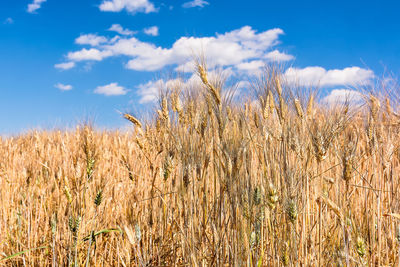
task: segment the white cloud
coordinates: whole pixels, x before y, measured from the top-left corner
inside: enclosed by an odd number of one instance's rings
[[[122,11],[124,9],[131,13],[143,12],[146,13],[156,12],[157,10],[152,3],[147,0],[104,0],[100,6],[99,7],[100,11],[118,12]]]
[[[110,39],[92,34],[83,35],[76,39],[76,42],[80,44],[89,44],[94,47],[90,49],[85,48],[78,51],[68,53],[66,58],[73,62],[93,60],[100,61],[108,57],[115,56],[125,56],[129,59],[125,66],[129,69],[140,71],[153,71],[160,70],[167,66],[175,66],[175,70],[194,71],[193,55],[206,55],[210,70],[217,66],[225,68],[233,68],[234,70],[245,71],[249,74],[254,74],[259,72],[261,67],[268,61],[276,60],[283,61],[292,59],[293,56],[280,52],[276,49],[272,50],[279,42],[279,36],[283,34],[282,30],[277,28],[258,33],[249,26],[245,26],[239,29],[209,37],[180,37],[170,48],[158,46],[150,42],[144,42],[134,37],[118,36]],[[148,33],[156,34],[157,28],[153,27]],[[120,30],[118,26],[111,27],[111,28]]]
[[[241,95],[243,93],[241,92],[247,91],[252,88],[251,82],[243,80],[242,80],[238,82],[237,82],[233,88],[234,88],[234,91],[228,90],[222,92],[224,96],[224,94],[229,94],[233,97],[237,97]]]
[[[136,33],[137,32],[132,31],[128,29],[124,29],[120,24],[114,24],[107,30],[109,31],[113,31],[118,33],[122,35],[132,35]]]
[[[156,81],[151,81],[139,85],[138,87],[137,93],[140,97],[139,103],[145,103],[156,101],[159,95],[159,91],[167,88],[171,88],[179,84],[179,88],[199,88],[201,85],[201,81],[197,75],[194,72],[186,82],[180,79],[166,80],[161,79]],[[346,89],[333,89],[326,97],[322,99],[322,103],[330,103],[328,104],[343,103],[347,101],[353,104],[359,104],[362,100],[362,94],[354,90]],[[260,70],[264,66],[264,62],[256,60],[248,63],[237,64],[237,69],[240,71],[255,72]],[[337,71],[342,71],[346,72],[348,68],[341,70],[336,70],[326,71],[323,73],[328,73],[324,79],[330,82],[323,84],[326,86],[336,84],[345,84],[344,82],[350,83],[352,81],[365,81],[361,72],[361,77],[351,77],[346,82],[339,78],[338,82],[329,81],[331,73],[337,73]],[[234,95],[239,95],[242,90],[250,88],[251,84],[249,81],[241,80],[236,85],[237,90]],[[229,77],[236,74],[230,68],[223,70],[222,77]],[[209,79],[212,81],[220,76],[217,71],[209,71]],[[370,80],[373,76],[373,72],[368,78]],[[324,69],[319,67],[314,67],[317,68]]]
[[[249,89],[251,87],[251,83],[249,81],[245,81],[243,80],[241,81],[240,81],[236,83],[236,87],[238,90],[243,89]]]
[[[194,54],[204,53],[210,60],[210,69],[216,65],[223,66],[233,66],[253,60],[260,59],[272,47],[277,44],[278,36],[284,32],[279,29],[275,29],[260,33],[256,33],[251,27],[246,26],[240,29],[223,34],[219,34],[215,37],[204,37],[200,38],[192,37],[182,37],[175,42],[170,48],[157,47],[150,43],[144,43],[134,38],[127,40],[120,40],[110,48],[118,55],[118,52],[134,57],[127,63],[127,68],[135,70],[143,70],[152,71],[161,69],[168,65],[188,66]]]
[[[65,62],[67,63],[63,63],[55,64],[55,68],[66,70],[73,68],[76,65],[75,62]]]
[[[87,34],[85,35],[81,35],[80,37],[76,38],[75,42],[76,44],[85,45],[98,46],[99,44],[107,42],[108,40],[107,38],[103,36],[99,36],[95,34]]]
[[[142,103],[147,103],[156,101],[160,89],[161,89],[164,82],[163,80],[160,80],[156,81],[150,81],[144,84],[141,84],[137,86],[138,90],[137,89],[137,93],[140,97],[139,103],[144,104]]]
[[[204,0],[194,0],[192,1],[186,2],[181,6],[184,8],[202,7],[206,6],[204,5],[209,5],[209,2],[208,2]]]
[[[48,0],[35,0],[30,4],[28,4],[27,11],[27,12],[31,13],[35,13],[36,11],[37,10],[41,8],[42,3],[46,2]]]
[[[282,29],[277,28],[258,33],[249,26],[245,26],[239,29],[209,37],[180,37],[170,48],[158,46],[150,42],[144,42],[134,37],[118,36],[110,39],[92,34],[82,35],[75,41],[80,44],[89,44],[95,47],[88,49],[85,48],[78,51],[68,53],[66,58],[73,62],[93,60],[100,61],[108,57],[115,56],[125,56],[129,59],[125,66],[126,68],[138,71],[153,71],[160,70],[167,66],[175,66],[175,70],[182,70],[190,72],[194,71],[193,55],[206,55],[210,70],[217,66],[225,68],[231,68],[241,71],[246,71],[250,74],[254,74],[260,71],[254,67],[262,67],[265,63],[274,59],[282,61],[293,59],[293,56],[272,49],[279,43],[278,39],[283,33]],[[155,34],[156,27],[151,32]]]
[[[123,87],[118,85],[118,83],[110,83],[110,84],[103,86],[98,86],[94,91],[94,93],[98,94],[102,94],[108,96],[112,96],[125,95],[128,91],[127,89]]]
[[[108,50],[99,50],[95,48],[88,49],[84,48],[82,50],[68,53],[67,57],[69,60],[76,61],[85,61],[89,60],[100,61],[112,55],[112,52]]]
[[[279,51],[275,48],[279,43],[279,36],[283,34],[282,30],[277,28],[261,32],[257,32],[249,26],[244,27],[225,33],[207,37],[181,37],[174,42],[171,47],[158,46],[150,42],[143,42],[135,37],[118,35],[111,39],[93,34],[83,35],[76,39],[77,44],[88,44],[94,47],[89,49],[85,48],[78,51],[67,53],[68,62],[54,65],[56,68],[65,69],[73,68],[77,62],[84,61],[88,62],[99,61],[109,57],[127,56],[126,68],[138,71],[156,71],[172,65],[176,70],[194,72],[193,55],[204,54],[210,70],[219,67],[229,71],[234,74],[240,74],[258,75],[266,63],[272,61],[286,61],[293,60],[293,56]],[[374,78],[374,74],[371,70],[355,67],[327,70],[321,67],[314,66],[303,68],[289,68],[283,73],[288,82],[304,86],[319,86],[323,87],[363,85],[369,82]],[[140,102],[144,103],[154,101],[158,94],[158,90],[170,82],[169,81],[159,80],[139,85],[137,93],[141,96]],[[127,90],[116,83],[112,83],[108,85],[96,88],[95,93],[114,95],[126,94]],[[114,24],[109,30],[117,31],[122,35],[128,35],[128,30],[123,29],[119,24]],[[338,95],[340,91],[333,91],[333,96]],[[188,86],[193,83],[184,82],[184,86]],[[189,80],[196,81],[195,75]]]
[[[324,86],[347,85],[352,85],[352,86],[365,84],[369,82],[374,76],[373,71],[367,69],[363,69],[358,67],[351,67],[340,69],[327,70],[321,67],[307,67],[302,69],[296,68],[288,68],[285,72],[285,76],[288,82],[293,83],[304,86]]]
[[[193,73],[187,80],[179,79],[172,79],[168,80],[160,79],[156,81],[150,81],[146,83],[141,84],[137,86],[137,93],[140,97],[139,103],[144,104],[144,103],[155,102],[159,96],[159,92],[167,89],[171,90],[177,88],[181,89],[186,88],[189,90],[203,86],[201,80],[197,74]],[[211,71],[208,73],[208,77],[211,82],[215,80],[219,80],[218,76],[219,77],[223,77],[228,76],[232,74],[229,68],[221,73],[217,71]],[[245,81],[243,81],[237,84],[238,92],[247,85]]]
[[[168,80],[160,79],[156,81],[150,81],[140,85],[136,87],[138,88],[137,93],[140,97],[139,103],[143,104],[156,101],[158,96],[159,96],[159,92],[167,88],[172,89],[170,88],[175,88],[192,87],[201,83],[201,81],[197,75],[193,74],[186,82],[181,79],[172,79]],[[210,73],[210,76],[213,76],[213,73]]]
[[[291,55],[286,54],[281,52],[277,50],[275,50],[268,53],[263,57],[271,61],[281,62],[279,61],[289,61],[294,59],[295,58]]]
[[[6,19],[3,24],[13,24],[14,22],[14,20],[10,17]]]
[[[357,91],[353,90],[345,89],[333,89],[327,96],[322,99],[322,103],[333,104],[345,103],[346,101],[350,103],[356,104],[361,102],[363,99],[363,97],[361,93]]]
[[[253,60],[253,61],[241,63],[236,66],[239,71],[244,71],[251,75],[256,75],[260,74],[261,70],[265,65],[265,62],[261,60]]]
[[[73,87],[71,85],[67,85],[60,83],[58,83],[54,85],[54,87],[60,89],[58,90],[67,91],[72,90]]]
[[[144,29],[144,33],[148,35],[154,36],[158,36],[159,34],[159,28],[156,26],[151,26],[153,27],[146,28]]]

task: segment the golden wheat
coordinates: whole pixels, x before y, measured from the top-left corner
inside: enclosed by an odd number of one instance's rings
[[[293,104],[286,98],[293,93],[277,71],[267,73],[257,96],[261,105],[254,105],[251,101],[235,102],[223,96],[221,82],[210,83],[205,65],[199,65],[197,69],[202,84],[195,89],[203,93],[191,94],[183,87],[161,97],[158,112],[146,125],[128,113],[122,116],[136,126],[132,132],[100,131],[86,125],[69,131],[36,131],[18,136],[0,139],[0,254],[0,266],[280,266],[331,266],[335,265],[362,266],[397,266],[399,262],[399,180],[397,176],[400,166],[399,140],[400,126],[394,111],[397,107],[375,95],[366,96],[366,105],[350,114],[348,104],[338,108],[320,105],[313,91],[303,99],[293,99]],[[380,110],[380,102],[387,104]]]

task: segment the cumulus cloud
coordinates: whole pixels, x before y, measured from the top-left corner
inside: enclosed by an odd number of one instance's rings
[[[68,62],[64,63],[61,63],[53,65],[55,66],[55,68],[66,70],[73,68],[76,65],[75,62]]]
[[[265,62],[261,60],[252,60],[254,61],[240,63],[236,66],[238,70],[248,72],[246,73],[252,75],[256,75],[260,74],[262,67],[265,66]]]
[[[155,12],[158,10],[153,6],[155,5],[147,0],[104,0],[98,8],[102,11],[115,12],[119,12],[125,9],[129,12],[133,14],[140,12],[147,13]]]
[[[236,88],[239,90],[243,89],[247,89],[251,87],[251,83],[248,81],[244,81],[245,80],[241,81],[240,80],[237,84],[236,82]]]
[[[206,6],[204,5],[209,5],[209,2],[208,2],[204,0],[194,0],[192,1],[186,2],[181,6],[184,8],[202,7]]]
[[[179,78],[177,79],[161,79],[154,81],[150,81],[146,83],[141,84],[137,86],[137,93],[140,97],[139,103],[143,104],[156,101],[158,96],[160,92],[167,90],[173,90],[176,88],[180,89],[185,88],[189,90],[203,86],[201,79],[199,78],[197,74],[193,73],[188,79],[184,80]],[[219,77],[226,77],[233,74],[230,69],[226,69],[223,71],[209,71],[208,77],[211,82],[219,80]],[[245,81],[241,81],[235,85],[237,89],[236,93],[240,92],[240,90],[247,86],[249,83]],[[224,94],[225,92],[221,92]]]
[[[89,44],[93,46],[91,49],[84,48],[78,51],[68,53],[67,59],[74,62],[89,60],[100,61],[108,57],[115,56],[125,56],[129,59],[125,66],[126,68],[138,71],[153,71],[160,70],[167,66],[175,66],[175,70],[193,71],[193,54],[200,54],[204,53],[210,63],[208,68],[213,68],[217,66],[254,73],[268,61],[285,61],[293,59],[293,56],[281,52],[274,48],[279,42],[279,36],[283,34],[282,30],[278,28],[273,29],[262,32],[258,32],[249,26],[243,27],[226,33],[208,37],[182,37],[173,43],[171,47],[165,47],[157,46],[150,42],[144,42],[134,37],[121,36],[117,36],[112,39],[108,39],[102,36],[93,35],[82,35],[75,42],[82,44]],[[157,27],[147,33],[155,34]]]
[[[186,82],[181,79],[173,79],[167,80],[161,79],[154,81],[150,81],[146,83],[137,86],[137,93],[140,97],[139,103],[143,104],[156,101],[160,91],[167,89],[175,88],[192,87],[197,84],[201,82],[197,75],[193,74]]]
[[[182,37],[175,42],[171,48],[158,47],[150,43],[143,43],[136,39],[125,40],[121,40],[111,47],[110,49],[125,53],[129,50],[127,54],[133,57],[127,64],[127,68],[135,70],[147,70],[149,71],[158,70],[168,65],[189,66],[193,53],[199,53],[203,52],[210,60],[210,68],[217,66],[235,66],[242,63],[261,58],[270,48],[276,44],[279,36],[283,31],[279,29],[274,29],[261,33],[257,33],[250,27],[247,26],[237,30],[223,34],[218,34],[214,37],[204,37],[200,38],[192,37]]]
[[[336,104],[348,102],[354,104],[362,102],[363,98],[361,93],[357,91],[348,89],[334,89],[325,97],[322,100],[323,103],[332,104]]]
[[[327,70],[321,67],[317,67],[313,67],[299,68],[288,68],[285,72],[285,76],[288,82],[293,83],[304,86],[319,86],[324,87],[324,86],[347,85],[360,85],[368,83],[374,76],[374,74],[372,70],[365,69],[357,67],[350,67],[342,69],[337,69]]]
[[[200,79],[194,72],[186,82],[180,79],[166,80],[161,79],[156,81],[149,81],[138,86],[138,91],[137,92],[140,97],[140,103],[154,102],[157,98],[160,90],[164,90],[167,88],[172,88],[178,84],[179,84],[179,88],[198,88],[202,84]],[[357,104],[361,103],[363,99],[361,93],[355,90],[345,89],[333,89],[327,96],[322,99],[322,103],[332,104],[343,103],[347,101],[353,104]],[[325,79],[323,86],[336,85],[344,85],[356,82],[361,83],[366,82],[374,77],[372,72],[367,76],[364,75],[362,70],[359,78],[355,77],[351,75],[347,75],[348,79],[341,78],[344,74],[338,75],[338,81],[333,81],[331,76],[336,73],[347,72],[352,73],[352,71],[348,71],[349,67],[342,70],[325,70],[324,73],[328,73],[324,79]],[[240,71],[245,71],[249,73],[258,74],[257,71],[265,66],[263,61],[255,60],[250,62],[238,64],[236,68]],[[251,87],[250,81],[241,80],[236,85],[237,90],[234,95],[238,95],[243,90]],[[217,71],[210,71],[209,78],[212,81],[220,75]],[[223,77],[233,75],[236,73],[228,68],[222,74]],[[290,68],[285,72],[290,73]],[[305,83],[300,85],[310,85]],[[310,82],[314,79],[309,78]]]
[[[110,83],[110,84],[102,86],[98,86],[94,91],[94,93],[98,94],[102,94],[108,96],[112,96],[125,95],[128,91],[127,89],[122,86],[119,86],[118,83]]]
[[[27,11],[27,12],[31,13],[35,13],[36,11],[37,10],[41,8],[42,3],[46,2],[48,0],[35,0],[30,4],[28,4]]]
[[[103,36],[99,36],[95,34],[86,34],[84,35],[79,36],[81,37],[76,38],[75,42],[76,44],[85,45],[98,46],[99,44],[107,42],[108,40],[107,38]]]
[[[68,91],[73,89],[74,88],[70,85],[66,85],[61,83],[58,83],[53,86],[56,88],[57,88],[62,91]]]
[[[241,28],[221,34],[205,37],[182,37],[178,39],[169,47],[158,46],[150,42],[144,42],[135,37],[129,36],[134,33],[123,28],[118,24],[114,24],[109,30],[115,31],[120,34],[111,39],[93,34],[82,35],[76,39],[76,43],[82,45],[90,45],[91,47],[68,53],[66,56],[67,62],[54,65],[60,69],[69,69],[74,67],[78,61],[94,64],[94,61],[101,61],[109,57],[123,56],[127,58],[126,68],[138,71],[156,71],[171,66],[180,71],[194,72],[193,54],[205,54],[209,69],[221,68],[227,70],[241,78],[241,74],[258,75],[268,61],[288,61],[294,59],[292,55],[281,52],[276,47],[279,43],[279,36],[285,33],[279,28],[258,32],[249,26],[245,26]],[[302,68],[289,68],[283,73],[288,83],[294,83],[301,86],[319,86],[323,87],[363,85],[369,83],[374,77],[374,73],[370,70],[357,67],[350,67],[342,69],[333,69],[329,70],[316,66]],[[171,81],[158,80],[141,84],[137,88],[141,103],[154,101],[157,97],[159,89],[167,85],[171,85]],[[109,95],[119,95],[126,94],[127,90],[115,82],[108,85],[96,87],[95,93]],[[334,89],[326,101],[336,97],[343,97],[343,89]],[[195,74],[188,80],[196,81]],[[189,82],[185,82],[184,86],[189,86]]]
[[[156,26],[151,26],[153,27],[146,28],[144,29],[144,33],[148,35],[154,36],[158,36],[159,34],[159,28]]]
[[[138,85],[137,88],[137,93],[140,97],[139,103],[144,104],[142,103],[147,103],[156,101],[159,91],[162,87],[164,82],[163,80],[160,80],[156,81],[150,81],[146,83]]]
[[[268,53],[263,57],[268,60],[278,62],[285,61],[289,61],[294,59],[294,56],[287,54],[281,52],[277,50],[275,50]]]
[[[109,31],[113,31],[118,33],[122,35],[132,35],[136,33],[137,32],[132,31],[128,29],[124,29],[120,24],[114,24],[107,30]]]
[[[100,61],[112,55],[112,51],[106,50],[99,50],[95,48],[93,48],[87,49],[85,48],[79,51],[73,52],[68,53],[67,57],[69,60],[76,61],[91,61],[89,60],[96,61]]]

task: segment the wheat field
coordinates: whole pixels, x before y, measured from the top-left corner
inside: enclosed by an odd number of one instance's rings
[[[251,85],[252,96],[240,101],[234,100],[234,90],[226,90],[222,76],[211,78],[204,64],[198,63],[197,70],[200,83],[195,87],[179,83],[160,94],[159,104],[152,117],[146,121],[131,114],[122,114],[132,125],[132,131],[100,131],[89,125],[78,126],[73,130],[36,131],[0,139],[0,266],[398,266],[400,254],[399,167],[400,121],[393,95],[363,93],[363,104],[357,105],[350,100],[330,105],[322,103],[314,90],[300,90],[286,83],[276,67],[266,68],[262,77]]]

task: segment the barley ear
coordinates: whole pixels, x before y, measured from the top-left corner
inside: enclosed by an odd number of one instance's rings
[[[297,99],[295,99],[294,102],[296,110],[296,112],[299,118],[303,119],[304,115],[303,110],[301,106],[300,101]]]
[[[123,115],[125,119],[126,119],[135,125],[140,128],[142,128],[142,124],[141,123],[138,119],[131,115],[127,113],[126,113]]]
[[[103,192],[102,190],[99,190],[96,195],[94,202],[94,203],[96,207],[100,206],[101,202],[102,202]]]

